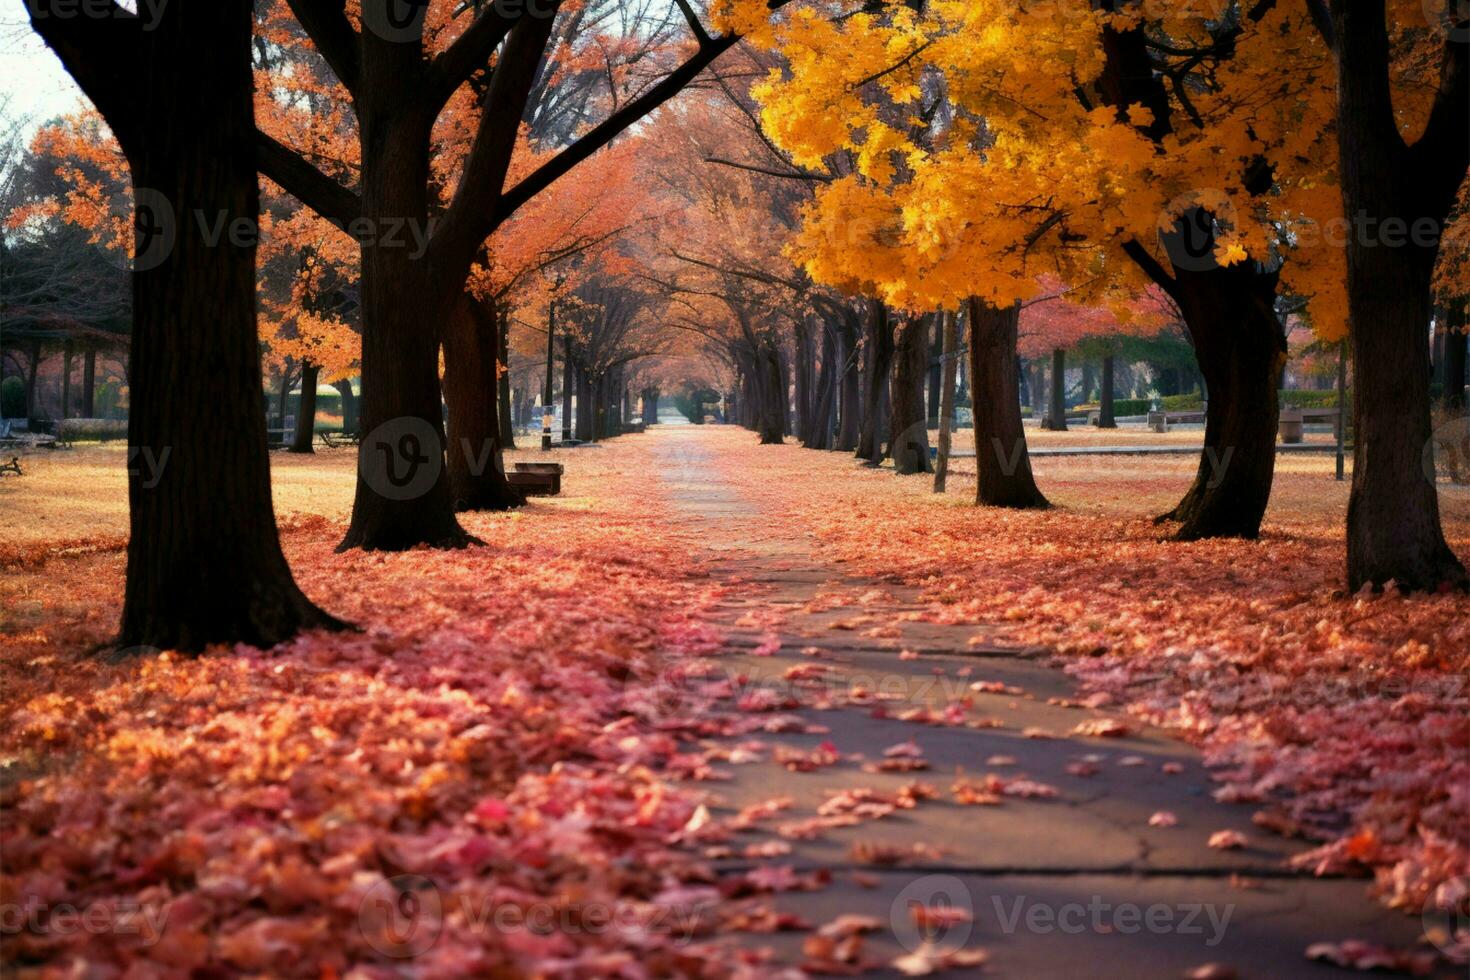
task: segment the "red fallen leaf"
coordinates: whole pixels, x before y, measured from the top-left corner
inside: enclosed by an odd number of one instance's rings
[[[1178,821],[1177,817],[1173,812],[1161,810],[1156,812],[1149,818],[1148,822],[1149,826],[1160,827],[1173,827],[1177,825]]]
[[[808,937],[803,943],[802,950],[805,957],[800,967],[805,973],[823,975],[856,975],[873,969],[878,964],[864,961],[862,956],[863,938],[859,933],[853,933],[835,937],[818,933]]]
[[[839,938],[849,935],[874,931],[884,928],[884,922],[876,917],[853,914],[844,914],[831,921],[822,925],[818,930],[819,935],[835,938]]]
[[[743,829],[758,821],[769,819],[779,813],[792,807],[794,799],[790,797],[776,797],[744,807],[730,823],[738,829]]]
[[[859,887],[865,889],[875,889],[881,884],[882,880],[880,876],[866,872],[858,871],[853,871],[849,876],[850,880]]]
[[[1093,763],[1085,761],[1067,763],[1064,770],[1071,775],[1081,777],[1090,777],[1096,775],[1100,770],[1098,766]]]
[[[1254,824],[1289,838],[1299,837],[1303,831],[1300,823],[1279,810],[1261,810],[1253,814],[1252,820]]]
[[[1247,838],[1239,832],[1234,830],[1221,830],[1213,833],[1208,840],[1208,846],[1215,849],[1226,850],[1242,849],[1247,843]]]
[[[1359,940],[1348,939],[1339,943],[1325,942],[1313,943],[1304,952],[1308,959],[1329,962],[1341,967],[1363,971],[1381,970],[1408,974],[1412,976],[1426,976],[1432,973],[1439,954],[1433,951],[1403,949]]]
[[[907,845],[895,845],[859,841],[852,844],[849,849],[849,855],[854,861],[883,866],[894,866],[925,861],[936,861],[942,857],[942,850],[922,842],[917,842]]]
[[[912,739],[905,742],[899,743],[884,749],[884,756],[890,758],[906,757],[915,758],[922,756],[923,750]]]
[[[1129,734],[1132,730],[1128,725],[1116,719],[1110,718],[1090,719],[1074,726],[1073,733],[1081,736],[1110,738],[1121,737]]]
[[[976,968],[988,962],[988,953],[980,949],[945,949],[925,944],[912,952],[894,959],[890,965],[904,976],[924,976],[950,969]]]
[[[911,900],[908,905],[911,918],[916,926],[923,931],[956,925],[973,921],[972,914],[964,908],[953,905],[931,905]]]
[[[811,928],[811,924],[794,913],[780,912],[768,905],[762,904],[752,907],[739,909],[723,917],[725,927],[731,930],[765,934],[778,932],[803,931]]]
[[[900,758],[888,758],[876,763],[868,763],[863,766],[863,771],[871,773],[882,772],[902,772],[921,771],[929,769],[930,765],[927,760],[919,758],[898,757]]]
[[[1232,966],[1217,962],[1212,962],[1193,968],[1184,974],[1185,980],[1238,980],[1239,974]]]

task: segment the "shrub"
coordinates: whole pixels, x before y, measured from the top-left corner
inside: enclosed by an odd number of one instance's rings
[[[0,384],[0,416],[9,419],[18,419],[24,417],[26,413],[25,404],[25,384],[21,378],[13,376],[4,379]]]
[[[60,422],[60,431],[63,438],[69,441],[105,441],[127,438],[128,420],[72,418]]]
[[[1118,399],[1113,401],[1113,411],[1115,417],[1146,415],[1151,410],[1151,402],[1147,399]]]
[[[1199,392],[1185,394],[1165,396],[1161,399],[1161,410],[1174,412],[1198,410],[1203,407],[1204,399]]]
[[[1338,407],[1337,391],[1330,389],[1298,389],[1279,391],[1279,404],[1285,408],[1334,408]]]

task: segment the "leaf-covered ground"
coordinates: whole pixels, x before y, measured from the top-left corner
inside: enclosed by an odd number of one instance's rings
[[[686,778],[706,764],[680,738],[747,731],[737,709],[649,697],[641,680],[666,676],[671,662],[719,647],[708,610],[730,587],[700,572],[698,523],[675,518],[646,438],[570,453],[567,495],[511,515],[467,517],[466,524],[490,546],[449,553],[336,554],[351,489],[350,451],[305,461],[273,455],[285,550],[307,594],[364,629],[360,634],[304,637],[275,651],[221,650],[195,661],[164,654],[107,665],[87,653],[113,629],[121,596],[120,452],[91,448],[38,461],[24,481],[7,481],[0,504],[26,519],[2,560],[0,799],[0,902],[25,921],[5,934],[7,964],[57,976],[228,974],[362,976],[735,974],[762,969],[758,954],[730,952],[718,934],[742,925],[689,841],[709,822]],[[758,445],[742,430],[703,432],[723,479],[794,533],[808,534],[834,566],[924,586],[930,619],[1005,627],[1008,640],[1048,644],[1095,691],[1198,742],[1219,769],[1222,799],[1258,800],[1268,825],[1320,841],[1314,865],[1372,869],[1386,901],[1416,910],[1435,887],[1469,871],[1470,723],[1462,680],[1470,663],[1470,602],[1463,597],[1342,596],[1341,488],[1317,464],[1295,463],[1279,479],[1267,534],[1259,543],[1164,544],[1146,516],[1187,483],[1189,464],[1044,460],[1037,476],[1062,509],[1037,515],[968,508],[974,482],[958,477],[946,499],[930,495],[926,480],[861,469],[845,456]],[[1446,493],[1447,528],[1462,556],[1470,551],[1470,505]],[[433,942],[412,929],[414,903],[435,903]],[[59,917],[70,907],[88,910],[92,922]],[[36,491],[69,487],[65,503]]]
[[[792,447],[755,447],[722,432],[732,445],[717,457],[724,476],[743,493],[813,535],[828,557],[853,572],[922,586],[935,621],[1002,625],[1009,641],[1047,645],[1092,691],[1200,744],[1221,782],[1218,799],[1262,803],[1267,826],[1320,842],[1311,865],[1326,870],[1372,870],[1385,902],[1417,912],[1437,886],[1470,872],[1470,597],[1343,594],[1345,486],[1332,480],[1330,459],[1282,459],[1261,541],[1165,542],[1150,515],[1166,508],[1186,487],[1195,461],[1048,459],[1036,462],[1039,484],[1059,507],[1043,513],[972,508],[973,470],[942,499],[932,497],[929,477],[900,478]],[[1444,485],[1441,495],[1447,533],[1461,557],[1470,561],[1470,491]]]

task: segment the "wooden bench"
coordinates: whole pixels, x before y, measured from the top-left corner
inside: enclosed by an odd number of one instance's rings
[[[564,467],[561,463],[547,462],[516,462],[513,471],[507,474],[507,481],[527,496],[552,496],[559,495],[561,488],[561,478],[564,473]]]
[[[20,465],[18,457],[12,456],[8,463],[0,464],[0,474],[11,472],[18,476],[23,475]]]

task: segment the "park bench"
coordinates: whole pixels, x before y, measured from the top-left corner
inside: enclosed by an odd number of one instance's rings
[[[554,496],[559,494],[561,489],[561,478],[564,473],[563,464],[551,462],[516,462],[514,466],[514,471],[507,474],[508,481],[519,490],[529,496]]]
[[[1303,441],[1305,424],[1328,422],[1333,425],[1335,436],[1341,423],[1342,414],[1338,408],[1305,408],[1301,409],[1289,408],[1280,412],[1278,424],[1278,433],[1281,442],[1285,444],[1298,444]]]
[[[37,431],[33,438],[32,443],[36,448],[57,449],[71,449],[72,445],[60,421],[36,421]]]
[[[1188,411],[1150,411],[1147,416],[1147,426],[1152,431],[1162,433],[1167,432],[1170,425],[1175,424],[1202,423],[1206,422],[1206,413],[1204,409]]]
[[[322,431],[317,434],[318,438],[325,447],[329,448],[354,447],[360,445],[360,438],[358,433],[345,431],[339,432]]]
[[[0,474],[11,472],[18,476],[23,476],[18,457],[12,456],[8,463],[0,464]]]

